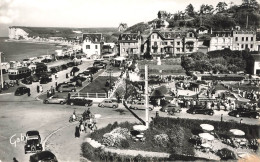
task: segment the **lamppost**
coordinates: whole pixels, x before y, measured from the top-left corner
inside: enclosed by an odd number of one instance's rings
[[[0,71],[1,77],[1,87],[3,90],[3,80],[2,67],[1,57],[3,53],[4,52],[0,52],[0,69],[1,73]]]

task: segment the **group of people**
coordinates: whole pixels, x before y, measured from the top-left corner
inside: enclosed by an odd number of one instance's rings
[[[94,130],[96,127],[96,123],[95,116],[90,112],[90,108],[89,107],[87,111],[86,109],[82,115],[82,119],[79,122],[79,126],[78,124],[75,128],[75,138],[79,138],[81,133],[85,132],[85,133],[87,132],[87,128],[89,128],[90,131],[94,131]],[[72,117],[75,122],[76,119],[76,113],[74,110]]]
[[[54,95],[55,94],[55,90],[53,86],[51,86],[50,90],[47,90],[47,98],[48,98]]]

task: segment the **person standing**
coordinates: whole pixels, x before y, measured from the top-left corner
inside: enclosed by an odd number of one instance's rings
[[[55,94],[55,90],[53,86],[51,86],[51,94],[54,95]]]
[[[67,99],[69,104],[70,101],[71,95],[69,91]]]
[[[41,86],[37,85],[37,93],[41,92],[40,91],[40,87]]]
[[[30,90],[30,88],[28,88],[28,97],[31,95]]]
[[[17,86],[19,86],[19,80],[17,78],[16,81]]]
[[[47,98],[51,97],[50,96],[50,93],[48,89],[47,91]]]
[[[43,92],[43,88],[41,84],[39,88],[39,89],[42,94]]]
[[[75,129],[75,138],[79,138],[80,136],[80,131],[79,126],[76,126]]]

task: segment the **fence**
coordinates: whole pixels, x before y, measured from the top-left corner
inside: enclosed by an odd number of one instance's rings
[[[74,97],[78,97],[93,98],[108,98],[107,93],[81,93],[79,92],[71,96]]]

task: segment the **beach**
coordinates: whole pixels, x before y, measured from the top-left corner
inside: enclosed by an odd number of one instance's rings
[[[61,49],[61,46],[56,46],[54,45],[58,43],[51,43],[41,42],[43,43],[36,42],[30,41],[32,42],[24,41],[9,41],[7,37],[0,37],[0,51],[4,53],[4,55],[2,55],[2,62],[17,61],[21,61],[26,58],[35,57],[43,55],[47,55],[54,54],[56,49]]]

